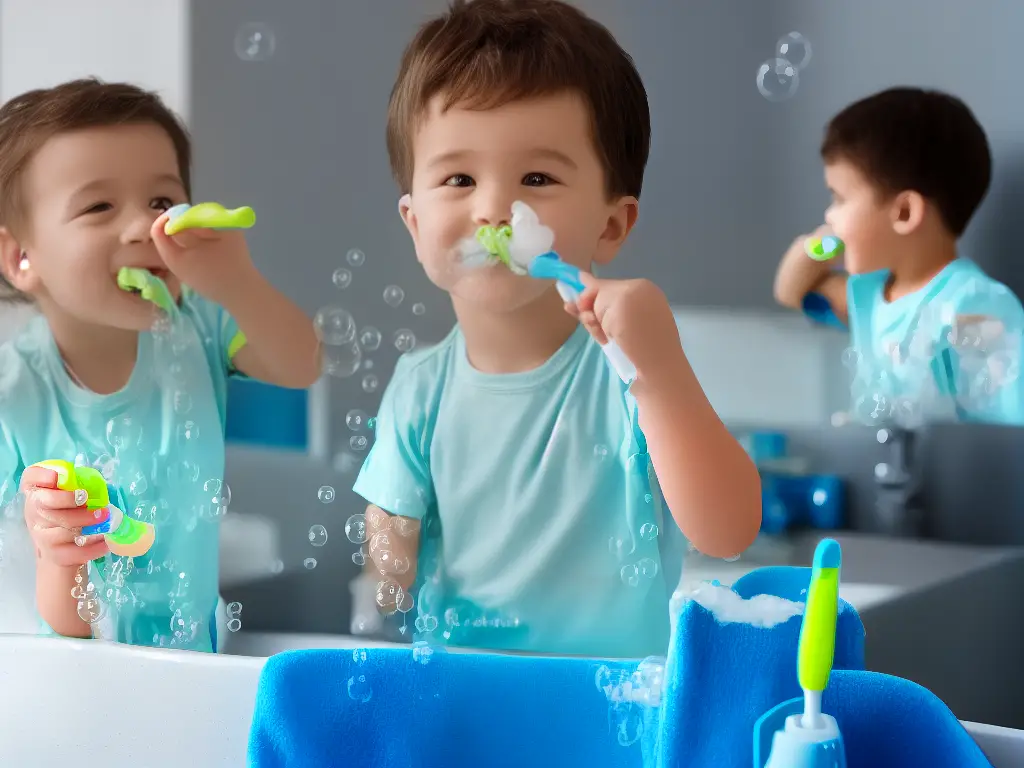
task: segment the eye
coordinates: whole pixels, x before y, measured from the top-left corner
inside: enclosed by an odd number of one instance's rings
[[[150,206],[153,208],[161,211],[165,211],[170,208],[173,207],[174,203],[170,198],[164,197],[157,197],[150,201]]]
[[[535,173],[526,174],[522,180],[522,184],[526,186],[538,187],[545,186],[555,183],[551,177],[543,173]]]
[[[456,187],[469,187],[474,185],[474,180],[469,176],[465,174],[454,174],[446,179],[444,183],[445,186]]]
[[[83,212],[83,214],[96,214],[109,211],[113,208],[112,204],[105,202],[98,202],[87,207]]]

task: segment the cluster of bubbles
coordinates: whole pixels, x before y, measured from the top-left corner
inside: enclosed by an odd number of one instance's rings
[[[666,662],[665,658],[652,656],[641,661],[634,670],[619,668],[613,669],[606,665],[601,665],[595,675],[595,683],[598,691],[605,695],[609,703],[610,718],[618,743],[623,746],[630,746],[638,742],[644,733],[645,715],[648,711],[657,711],[661,704]]]
[[[373,361],[364,358],[364,353],[378,351],[382,342],[382,335],[379,329],[368,325],[359,330],[353,316],[341,307],[329,306],[319,309],[314,318],[314,328],[322,350],[322,366],[325,373],[340,378],[350,377],[360,370],[364,371],[361,388],[368,393],[377,392],[380,382],[376,374],[372,373]],[[332,276],[332,282],[338,289],[346,289],[353,284],[354,278],[351,268],[360,266],[365,263],[365,255],[360,249],[350,249],[346,255],[347,266],[336,269]],[[392,343],[400,353],[409,353],[416,347],[417,339],[413,331],[402,327],[393,334]],[[393,308],[398,308],[405,300],[405,291],[399,286],[390,283],[383,291],[384,303]],[[426,313],[425,305],[418,302],[412,305],[412,314],[420,316]]]
[[[793,31],[783,36],[777,42],[774,55],[758,67],[756,81],[758,90],[764,98],[772,102],[784,101],[794,96],[798,89],[800,80],[800,73],[810,62],[812,51],[810,43],[801,33]]]
[[[655,523],[647,522],[639,528],[639,540],[643,551],[638,552],[637,537],[632,535],[628,537],[612,536],[608,543],[609,551],[621,564],[619,573],[622,582],[631,587],[638,587],[643,580],[650,581],[657,577],[659,570],[658,560],[646,555],[655,553],[659,534],[659,528]],[[649,493],[644,496],[648,504],[653,499]]]
[[[241,618],[242,604],[238,602],[232,602],[226,605],[227,629],[231,632],[238,632],[241,628]]]

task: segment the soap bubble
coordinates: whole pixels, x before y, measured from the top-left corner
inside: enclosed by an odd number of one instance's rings
[[[812,49],[808,40],[798,32],[794,31],[785,35],[778,40],[776,47],[776,54],[777,58],[791,62],[797,70],[803,69],[808,65],[812,55]]]
[[[138,445],[141,440],[142,432],[141,426],[131,415],[124,415],[111,419],[106,425],[106,435],[108,444],[117,451]]]
[[[354,431],[358,431],[364,428],[367,420],[367,416],[362,410],[355,409],[348,412],[346,416],[346,424],[349,429]]]
[[[185,415],[191,412],[193,405],[192,399],[188,392],[182,391],[176,391],[173,396],[173,403],[174,411],[180,415]]]
[[[658,572],[658,564],[654,559],[648,558],[643,558],[638,562],[636,566],[640,576],[644,578],[651,579],[655,578]]]
[[[357,451],[365,451],[368,445],[368,441],[366,437],[362,435],[357,435],[350,437],[349,443],[350,449]]]
[[[192,443],[199,439],[199,429],[197,424],[192,421],[186,421],[178,426],[178,438],[180,443]]]
[[[249,62],[265,61],[272,56],[276,48],[276,38],[270,26],[264,23],[256,22],[250,22],[241,26],[236,35],[234,43],[235,52],[239,59]]]
[[[233,602],[226,605],[226,614],[228,617],[237,618],[240,614],[242,610],[242,604],[239,602]]]
[[[627,704],[619,707],[615,715],[618,724],[617,731],[617,741],[623,747],[634,745],[643,735],[643,718],[641,709],[637,705]]]
[[[653,523],[646,523],[641,526],[640,533],[642,539],[651,541],[658,537],[659,531],[658,526]],[[648,497],[651,494],[647,494]]]
[[[317,564],[316,558],[306,558],[303,562],[304,567],[308,570],[311,570],[315,568]]]
[[[355,544],[362,544],[366,542],[368,537],[366,522],[366,515],[362,513],[358,513],[351,516],[345,523],[345,533],[348,540]]]
[[[346,378],[352,375],[359,369],[361,362],[361,351],[357,342],[353,340],[343,344],[334,346],[322,346],[321,357],[322,370],[329,375],[341,378]]]
[[[357,267],[362,265],[365,261],[365,255],[360,249],[353,248],[348,251],[346,255],[346,260],[349,265]]]
[[[353,340],[356,332],[355,321],[347,311],[338,307],[323,307],[318,310],[314,318],[314,328],[317,338],[325,345],[341,345]]]
[[[204,506],[204,511],[208,517],[217,518],[222,517],[226,512],[230,503],[231,497],[230,487],[219,479],[210,479],[205,482],[203,488],[207,500]]]
[[[372,326],[368,326],[361,331],[359,339],[360,346],[367,351],[376,351],[379,347],[382,339],[380,331]]]
[[[378,389],[379,383],[378,377],[373,374],[366,374],[362,380],[362,388],[364,392],[371,393],[375,392]]]
[[[623,582],[629,586],[634,587],[639,584],[639,571],[637,565],[633,564],[627,564],[620,569],[620,577]]]
[[[369,370],[373,369],[374,363],[372,359],[366,359],[363,363],[362,368],[365,370]]]
[[[372,697],[372,688],[368,682],[365,675],[360,675],[349,678],[347,685],[348,695],[353,700],[362,703],[368,702]]]
[[[892,414],[892,404],[884,394],[874,393],[856,398],[853,409],[855,417],[861,424],[872,426],[886,423]]]
[[[308,536],[309,542],[315,547],[321,547],[326,544],[328,537],[327,531],[323,525],[314,525],[309,529]]]
[[[226,623],[227,631],[234,632],[238,632],[241,628],[241,620],[238,618],[230,618]]]
[[[426,306],[422,303],[415,303],[412,307],[413,314],[418,315],[424,315],[426,311]]]
[[[333,502],[335,498],[335,490],[333,487],[324,485],[320,487],[318,491],[318,499],[325,504]]]
[[[337,268],[332,275],[332,281],[337,288],[342,289],[348,288],[352,281],[352,274],[348,269],[342,268]]]
[[[388,285],[383,292],[383,296],[385,303],[392,307],[398,307],[404,299],[405,295],[403,289],[396,285]]]
[[[412,644],[412,657],[414,661],[423,665],[427,665],[434,654],[434,649],[423,641],[419,641]]]
[[[407,329],[399,329],[394,336],[394,345],[397,350],[403,353],[411,352],[416,344],[416,338],[412,331]]]
[[[607,457],[608,453],[608,447],[599,444],[594,447],[594,455],[599,461],[603,460]]]
[[[786,59],[776,58],[764,62],[758,69],[756,81],[758,90],[767,100],[775,102],[782,101],[792,97],[797,91],[799,84],[799,76],[797,68]]]

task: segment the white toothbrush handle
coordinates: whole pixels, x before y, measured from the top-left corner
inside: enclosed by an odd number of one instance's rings
[[[626,355],[614,341],[610,341],[601,347],[603,351],[616,373],[625,384],[630,385],[636,378],[637,373],[635,367]],[[580,295],[570,286],[562,282],[557,282],[556,287],[563,300],[568,303],[575,303]]]

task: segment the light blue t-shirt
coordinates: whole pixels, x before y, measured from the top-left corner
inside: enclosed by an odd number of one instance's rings
[[[885,289],[891,273],[887,270],[849,276],[847,283],[848,325],[855,358],[850,367],[856,369],[853,390],[854,408],[867,417],[880,408],[893,408],[898,419],[901,409],[915,411],[918,417],[1015,424],[1024,424],[1024,395],[1020,375],[1024,313],[1019,300],[1007,287],[987,276],[973,261],[961,258],[952,261],[922,289],[892,301],[885,300]],[[820,301],[810,296],[803,308],[820,321]]]
[[[242,338],[235,323],[224,310],[186,289],[174,319],[160,330],[139,334],[137,361],[128,383],[117,393],[103,396],[83,389],[70,380],[44,317],[34,318],[16,339],[0,347],[0,486],[10,498],[27,466],[47,459],[61,459],[98,468],[120,492],[125,514],[155,524],[155,542],[148,555],[132,559],[109,555],[90,564],[89,577],[94,588],[85,594],[80,615],[92,622],[96,637],[133,644],[211,651],[216,648],[215,610],[218,598],[219,521],[222,515],[226,394],[230,368],[229,349],[234,352]]]
[[[668,579],[678,579],[680,560],[661,543],[679,532],[664,506],[637,420],[637,405],[585,329],[580,327],[548,361],[532,371],[498,375],[479,372],[468,362],[462,332],[456,327],[440,345],[402,356],[385,393],[376,422],[376,439],[353,490],[387,512],[422,521],[418,579],[416,635],[456,645],[565,654],[634,657],[665,653],[669,637]]]

